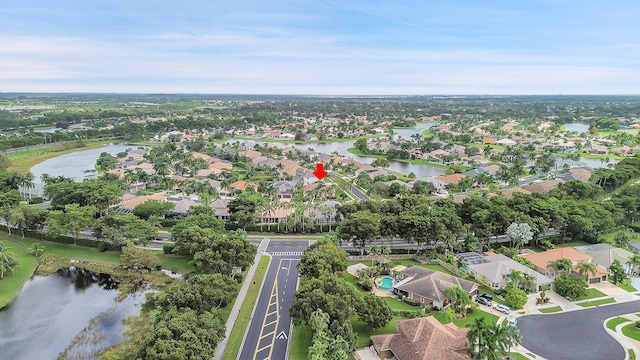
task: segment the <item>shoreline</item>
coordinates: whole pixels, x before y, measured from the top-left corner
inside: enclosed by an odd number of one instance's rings
[[[421,159],[393,159],[393,161],[408,163],[417,165],[428,166],[436,168],[448,169],[450,167],[447,165],[429,162],[425,160]],[[367,154],[363,153],[354,147],[352,147],[347,149],[348,152],[352,154],[364,157],[376,158],[380,158],[387,159],[386,155]]]

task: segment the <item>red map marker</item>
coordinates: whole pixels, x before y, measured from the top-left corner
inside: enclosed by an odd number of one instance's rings
[[[324,164],[320,163],[317,163],[316,166],[316,170],[313,174],[320,180],[322,180],[327,174],[328,173],[324,171]]]

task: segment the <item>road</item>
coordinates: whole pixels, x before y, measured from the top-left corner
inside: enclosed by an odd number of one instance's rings
[[[273,256],[268,268],[256,306],[244,340],[239,359],[246,360],[283,359],[287,358],[289,342],[292,326],[288,311],[293,302],[298,280],[298,273],[296,267],[303,251],[314,240],[308,241],[289,240],[291,241],[271,240],[267,246],[267,252]]]
[[[565,312],[556,314],[532,315],[520,317],[517,324],[523,336],[521,344],[528,350],[547,359],[554,360],[599,360],[603,359],[618,360],[625,359],[626,352],[622,345],[607,333],[603,324],[605,319],[619,315],[640,312],[640,300],[603,306],[588,309]]]
[[[370,198],[360,190],[358,189],[354,186],[352,186],[350,190],[359,200],[369,200]]]

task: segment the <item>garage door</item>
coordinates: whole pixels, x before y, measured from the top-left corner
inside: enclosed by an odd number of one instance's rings
[[[598,276],[598,278],[593,278],[589,279],[589,283],[591,284],[593,283],[597,283],[601,282],[601,280]]]

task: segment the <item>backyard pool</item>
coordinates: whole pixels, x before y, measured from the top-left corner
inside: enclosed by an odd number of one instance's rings
[[[393,285],[393,279],[389,277],[385,277],[381,279],[381,282],[379,286],[379,289],[385,290],[389,290],[392,289]]]

